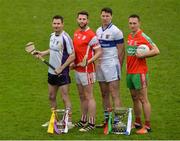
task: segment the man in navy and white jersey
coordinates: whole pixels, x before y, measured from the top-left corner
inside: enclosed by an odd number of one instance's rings
[[[96,75],[101,91],[104,109],[105,121],[107,121],[109,116],[108,114],[111,109],[112,109],[110,101],[110,94],[111,94],[114,106],[114,109],[118,109],[121,105],[121,103],[119,95],[119,85],[121,76],[121,72],[124,56],[124,40],[122,31],[112,23],[112,9],[110,8],[103,8],[101,11],[101,16],[102,26],[97,29],[96,33],[102,48],[102,56],[98,61],[96,65]],[[116,118],[115,116],[115,120],[119,120]],[[113,121],[116,122],[118,121]]]
[[[57,108],[56,97],[58,89],[61,93],[62,98],[65,105],[65,109],[69,109],[70,110],[69,121],[71,121],[71,103],[68,94],[68,89],[69,85],[71,82],[69,74],[69,64],[73,62],[75,58],[74,50],[72,41],[70,37],[63,29],[64,24],[63,23],[63,17],[58,15],[57,15],[53,17],[52,23],[52,27],[54,31],[51,35],[50,38],[49,49],[48,49],[44,51],[37,51],[37,55],[44,56],[50,54],[49,61],[49,63],[56,69],[54,70],[49,67],[48,72],[48,83],[49,97],[51,109],[53,110]],[[41,126],[47,126],[48,122],[43,125]]]

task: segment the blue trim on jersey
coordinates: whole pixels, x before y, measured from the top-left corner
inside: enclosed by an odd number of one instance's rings
[[[119,40],[108,41],[110,40],[102,40],[100,39],[99,41],[102,48],[107,48],[116,47],[117,43],[118,44],[124,43],[124,39],[123,38]]]
[[[112,28],[110,27],[114,24],[110,23],[108,26],[108,28]]]
[[[111,23],[105,28],[104,29],[102,25],[102,31],[104,31],[109,28],[114,24]]]
[[[116,42],[114,41],[103,40],[99,40],[99,42],[102,48],[116,47]]]
[[[64,31],[64,36],[67,37],[67,38],[72,50],[73,50],[73,44],[71,39],[69,35],[65,32]]]
[[[120,44],[124,43],[124,39],[122,38],[123,39],[115,40],[116,44]]]
[[[64,46],[62,58],[61,63],[62,66],[66,61],[69,56],[68,51],[67,53],[67,49],[66,40],[64,38],[65,37],[61,37],[63,38],[63,47]],[[69,67],[67,66],[62,72],[62,74],[68,74],[69,72]]]

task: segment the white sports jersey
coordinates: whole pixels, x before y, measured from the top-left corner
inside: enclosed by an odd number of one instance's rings
[[[73,51],[73,45],[72,40],[68,34],[64,31],[59,35],[55,35],[55,33],[52,33],[50,39],[49,47],[50,51],[50,54],[49,63],[56,68],[65,63],[65,62],[69,56]],[[62,74],[67,74],[69,73],[69,69],[68,67],[63,70]],[[52,74],[55,74],[54,70],[52,70],[49,66],[48,72]]]
[[[123,34],[121,30],[116,27],[116,26],[111,23],[106,27],[108,28],[104,29],[102,28],[104,27],[99,27],[96,32],[98,39],[102,48],[103,52],[101,59],[103,59],[114,58],[112,57],[117,58],[118,56],[118,51],[116,47],[117,43],[118,44],[124,43]]]

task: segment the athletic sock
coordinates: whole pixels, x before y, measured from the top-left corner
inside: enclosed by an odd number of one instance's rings
[[[88,122],[87,121],[87,115],[82,115],[81,117],[81,121],[84,123]]]
[[[93,117],[89,117],[89,119],[88,123],[91,125],[95,125],[95,118]]]
[[[105,122],[108,122],[109,116],[109,111],[107,110],[104,111],[104,116]]]
[[[141,120],[141,118],[140,117],[136,117],[135,119],[135,123],[142,125]]]
[[[145,121],[145,127],[148,129],[150,129],[150,121]]]

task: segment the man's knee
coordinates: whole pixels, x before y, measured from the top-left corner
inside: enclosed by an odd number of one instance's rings
[[[110,88],[110,92],[113,99],[119,98],[119,91],[117,87],[112,87],[114,88]]]
[[[90,93],[86,95],[86,100],[88,100],[89,101],[94,99],[93,94],[90,94]]]
[[[139,96],[139,99],[142,104],[148,103],[148,100],[143,96]]]
[[[84,94],[82,93],[80,93],[79,96],[81,101],[85,100],[86,98]]]
[[[133,95],[131,96],[133,101],[135,102],[139,100],[138,96],[137,95]]]
[[[67,92],[63,91],[65,92],[61,92],[62,97],[65,98],[68,96],[68,92],[66,91]]]
[[[117,93],[111,93],[112,98],[115,99],[119,99],[119,94]]]
[[[105,99],[109,98],[109,94],[108,91],[103,91],[102,94],[102,98]]]
[[[117,84],[116,84],[118,81],[115,83],[115,82],[111,84],[110,83],[109,90],[113,98],[115,98],[119,97],[119,88]]]
[[[52,101],[56,100],[56,95],[55,95],[51,93],[49,95],[49,100]]]

